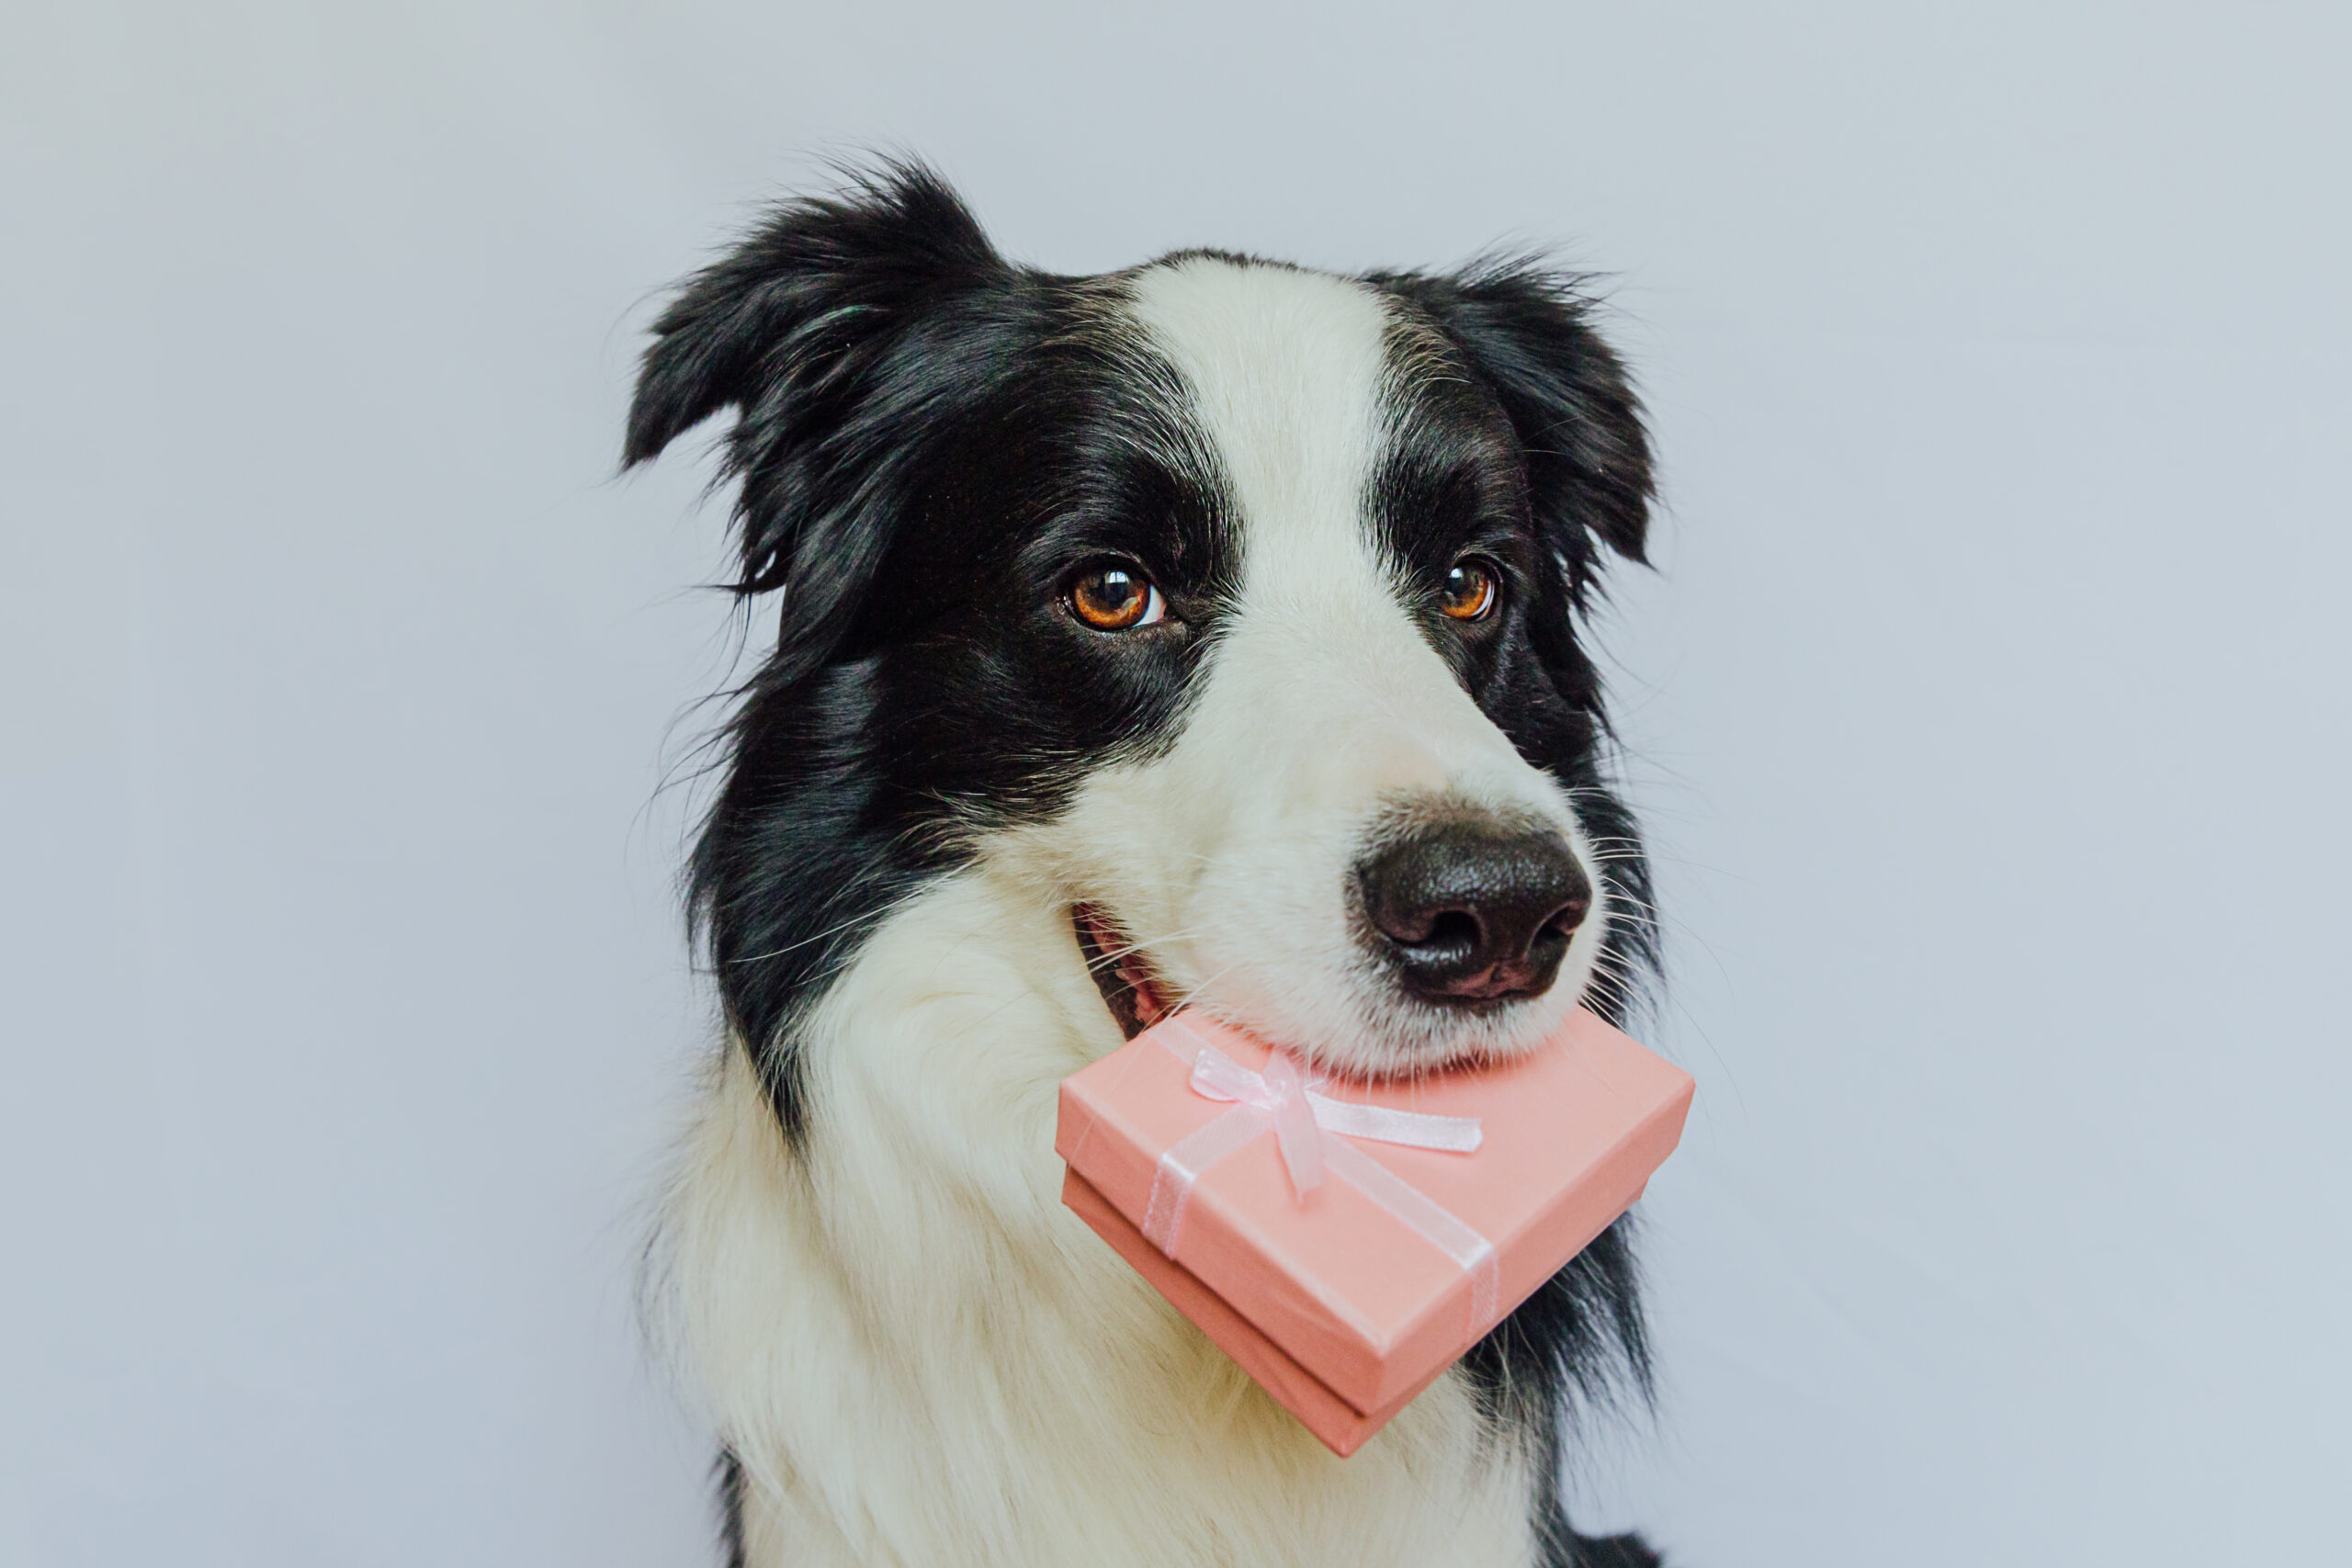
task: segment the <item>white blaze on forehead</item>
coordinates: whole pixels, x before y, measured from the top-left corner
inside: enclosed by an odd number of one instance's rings
[[[1274,580],[1276,563],[1318,559],[1327,571],[1340,559],[1370,560],[1363,523],[1366,488],[1382,439],[1381,389],[1385,372],[1386,315],[1379,298],[1364,285],[1317,273],[1198,258],[1146,271],[1136,282],[1134,315],[1190,385],[1198,419],[1219,455],[1245,524],[1244,581],[1251,587]]]

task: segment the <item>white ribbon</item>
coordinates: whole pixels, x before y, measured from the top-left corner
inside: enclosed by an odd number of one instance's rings
[[[1498,1258],[1487,1239],[1361,1150],[1325,1134],[1430,1149],[1470,1153],[1483,1141],[1479,1118],[1434,1115],[1332,1100],[1317,1092],[1326,1077],[1303,1074],[1295,1059],[1275,1051],[1261,1072],[1246,1069],[1203,1039],[1178,1017],[1166,1021],[1193,1043],[1190,1086],[1197,1095],[1236,1106],[1167,1149],[1159,1157],[1142,1229],[1146,1238],[1171,1259],[1193,1188],[1206,1170],[1272,1128],[1295,1191],[1302,1201],[1329,1170],[1451,1257],[1471,1279],[1470,1319],[1473,1336],[1494,1321],[1499,1287]],[[1159,1036],[1170,1051],[1186,1059],[1163,1028]]]

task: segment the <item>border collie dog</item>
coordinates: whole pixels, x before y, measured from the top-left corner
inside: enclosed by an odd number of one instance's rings
[[[1581,1001],[1613,1018],[1653,958],[1645,871],[1632,821],[1602,776],[1608,733],[1580,625],[1606,554],[1641,559],[1652,486],[1638,405],[1574,283],[1525,264],[1344,276],[1207,250],[1082,278],[1008,264],[935,175],[892,164],[831,197],[786,204],[684,287],[653,327],[626,435],[631,466],[724,411],[723,477],[735,484],[741,595],[768,597],[779,625],[724,734],[718,789],[692,859],[692,903],[728,1024],[662,1226],[653,1290],[721,1432],[726,1547],[735,1565],[1476,1565],[1655,1564],[1635,1539],[1579,1537],[1559,1504],[1563,1433],[1572,1411],[1647,1376],[1624,1227],[1604,1234],[1350,1460],[1330,1455],[1058,1201],[1057,1084],[1168,1010],[1193,1006],[1344,1074],[1406,1075],[1531,1049]]]

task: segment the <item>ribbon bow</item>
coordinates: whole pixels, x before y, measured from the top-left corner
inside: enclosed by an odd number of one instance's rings
[[[1327,1169],[1447,1254],[1471,1281],[1468,1310],[1473,1338],[1498,1316],[1499,1268],[1496,1250],[1485,1237],[1349,1142],[1346,1137],[1460,1153],[1476,1151],[1483,1139],[1479,1118],[1426,1114],[1332,1100],[1317,1091],[1326,1077],[1306,1076],[1293,1059],[1276,1051],[1261,1072],[1247,1070],[1199,1035],[1178,1014],[1152,1032],[1170,1051],[1192,1065],[1190,1087],[1204,1098],[1236,1106],[1160,1153],[1141,1229],[1148,1242],[1173,1259],[1191,1193],[1202,1174],[1264,1133],[1271,1124],[1295,1191],[1301,1200],[1320,1185]],[[1180,1033],[1191,1043],[1189,1052],[1170,1036]]]
[[[1414,1147],[1465,1153],[1478,1149],[1483,1134],[1479,1118],[1434,1115],[1332,1100],[1317,1091],[1329,1078],[1324,1075],[1304,1076],[1292,1057],[1276,1051],[1261,1072],[1250,1071],[1206,1043],[1200,1043],[1190,1082],[1194,1092],[1211,1100],[1249,1105],[1271,1113],[1283,1163],[1301,1199],[1321,1183],[1325,1163],[1325,1133]]]

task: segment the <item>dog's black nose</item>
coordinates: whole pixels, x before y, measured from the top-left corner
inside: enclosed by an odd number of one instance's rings
[[[1374,944],[1391,958],[1407,990],[1434,1003],[1469,1006],[1539,995],[1552,985],[1574,931],[1590,911],[1592,885],[1566,841],[1558,833],[1467,818],[1420,829],[1373,853],[1359,867],[1360,886]]]

